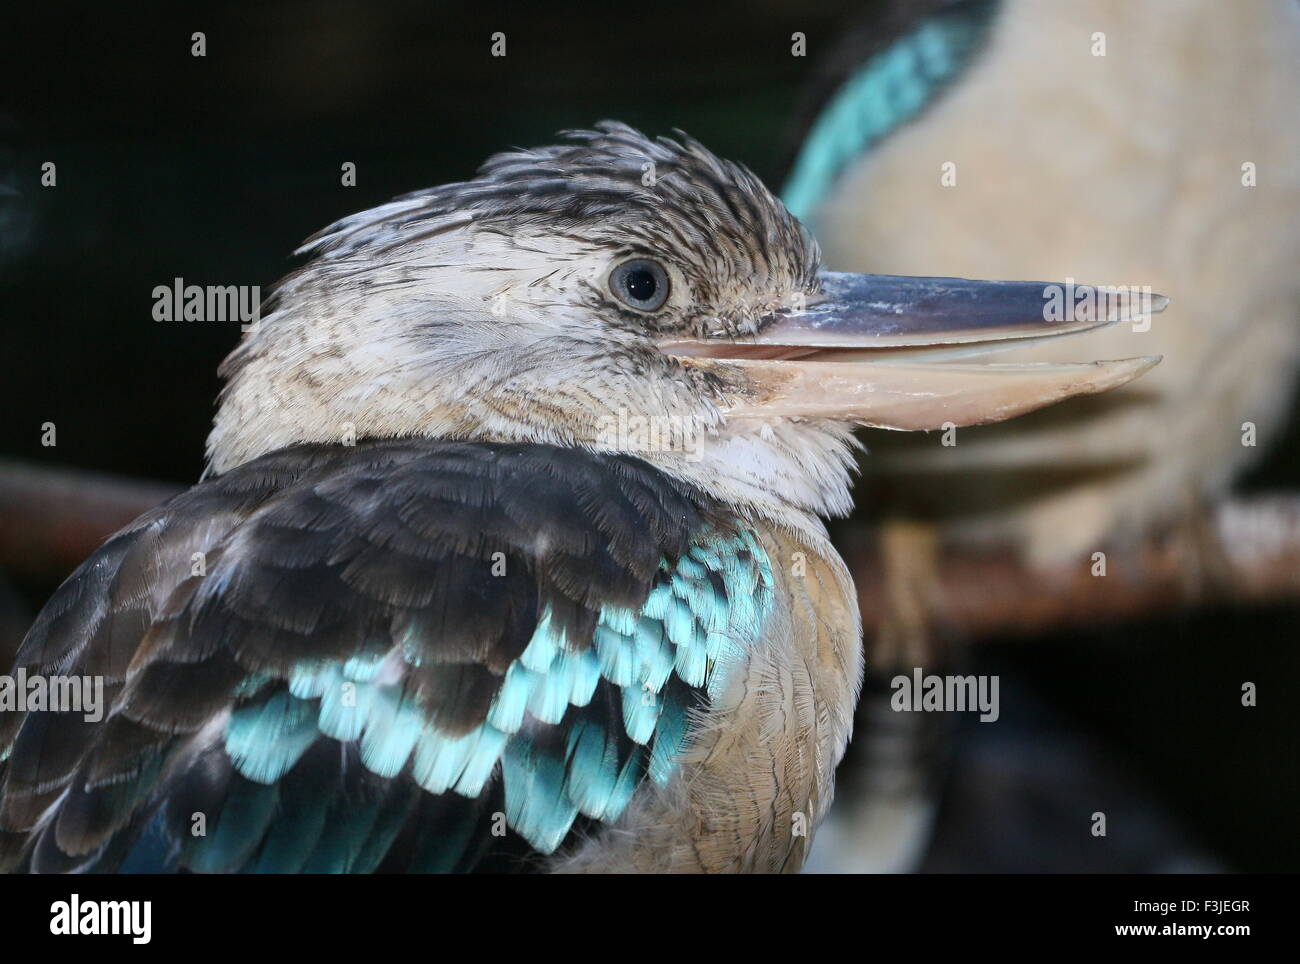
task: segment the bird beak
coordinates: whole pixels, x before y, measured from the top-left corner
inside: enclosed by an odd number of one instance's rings
[[[754,335],[724,338],[676,339],[660,347],[692,366],[709,370],[733,388],[727,419],[784,417],[829,418],[887,429],[922,430],[997,422],[1073,396],[1106,391],[1131,381],[1159,362],[1158,356],[1080,363],[989,364],[965,360],[992,352],[1018,348],[1126,321],[1137,322],[1164,308],[1169,299],[1141,290],[1038,283],[823,273],[821,293],[803,306],[773,314]]]

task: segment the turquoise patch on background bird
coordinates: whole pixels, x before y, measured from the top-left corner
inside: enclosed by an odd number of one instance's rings
[[[920,22],[917,27],[871,58],[839,88],[822,110],[801,147],[781,196],[790,213],[810,225],[816,208],[848,166],[870,146],[914,117],[967,68],[987,35],[996,3],[986,2],[940,13]]]

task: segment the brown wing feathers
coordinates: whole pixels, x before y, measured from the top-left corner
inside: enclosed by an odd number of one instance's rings
[[[396,441],[346,447],[306,446],[263,457],[184,493],[113,537],[56,592],[30,632],[17,659],[29,674],[102,674],[111,714],[96,724],[66,713],[3,714],[0,733],[0,866],[69,869],[88,859],[112,862],[164,795],[175,808],[226,800],[238,797],[252,846],[272,831],[256,825],[257,814],[304,803],[311,795],[296,786],[309,778],[328,786],[339,779],[344,744],[323,739],[278,786],[263,787],[234,772],[220,747],[195,735],[219,722],[231,706],[274,695],[297,666],[382,657],[396,646],[416,646],[406,687],[439,730],[459,736],[481,725],[510,665],[522,654],[544,609],[575,639],[590,639],[601,605],[641,606],[663,559],[678,557],[706,518],[699,496],[638,461],[547,447]],[[419,835],[402,822],[434,805],[450,828],[479,818],[451,817],[451,803],[427,804],[408,782],[375,780],[367,793],[375,799],[375,821],[355,829],[357,841],[330,852],[370,860],[357,849],[402,839],[418,850]],[[247,856],[234,844],[222,851],[225,865]],[[275,853],[296,854],[289,839]],[[477,813],[482,801],[459,801]]]

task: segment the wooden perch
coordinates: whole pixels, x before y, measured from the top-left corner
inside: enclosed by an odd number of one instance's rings
[[[937,551],[932,583],[932,618],[962,636],[1027,635],[1070,626],[1151,616],[1197,605],[1227,603],[1264,604],[1300,600],[1300,495],[1283,494],[1230,500],[1213,508],[1203,524],[1215,551],[1211,554],[1173,538],[1154,539],[1131,548],[1107,552],[1105,576],[1093,575],[1091,560],[1040,571],[1028,569],[1007,552],[977,552],[946,547]],[[0,567],[33,580],[60,581],[111,533],[180,490],[181,486],[0,460]],[[846,558],[857,582],[866,633],[873,634],[898,594],[886,591],[884,569],[874,535],[845,548]]]
[[[36,580],[61,581],[111,534],[151,508],[182,490],[181,486],[72,469],[46,467],[9,460],[0,460],[0,568]]]
[[[1033,635],[1064,628],[1150,617],[1207,605],[1260,605],[1300,601],[1300,495],[1285,493],[1228,499],[1207,509],[1207,517],[1125,548],[1105,548],[1105,575],[1095,575],[1091,556],[1049,568],[1031,569],[1008,551],[978,551],[947,546],[935,548],[935,563],[929,575],[902,577],[886,571],[878,540],[845,552],[857,585],[865,630],[869,634],[885,613],[899,619],[898,608],[908,606],[909,590],[925,597],[913,604],[929,613],[900,615],[904,622],[925,619],[963,638]]]

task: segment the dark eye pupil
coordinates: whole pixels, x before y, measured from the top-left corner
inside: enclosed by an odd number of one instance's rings
[[[649,270],[642,268],[635,268],[625,273],[625,286],[628,294],[633,300],[647,302],[653,299],[657,290],[657,282],[654,276]]]
[[[644,312],[658,311],[666,303],[670,289],[669,277],[661,265],[654,261],[646,259],[636,259],[617,266],[609,277],[609,292],[631,308]]]

